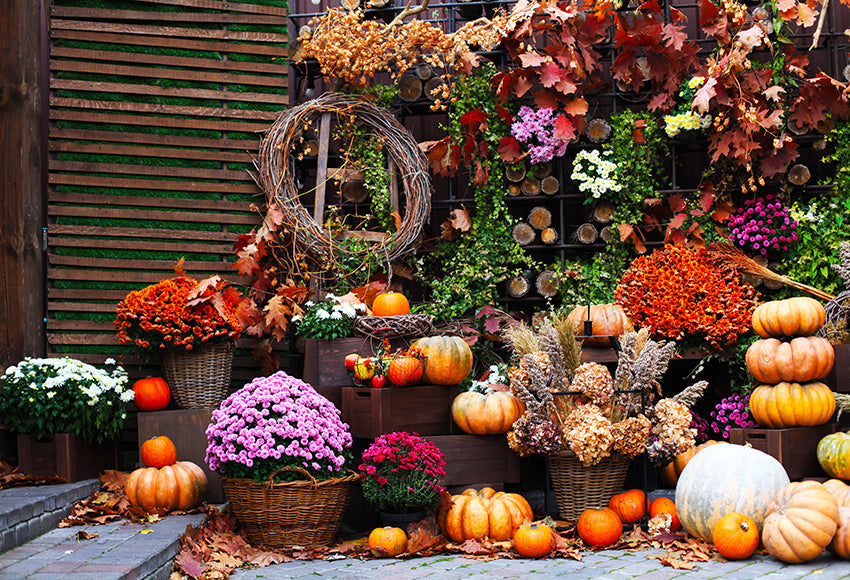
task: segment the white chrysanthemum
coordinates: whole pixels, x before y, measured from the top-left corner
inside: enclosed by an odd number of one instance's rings
[[[321,320],[324,320],[330,318],[330,313],[326,311],[328,310],[322,309],[318,309],[316,312],[316,317]]]

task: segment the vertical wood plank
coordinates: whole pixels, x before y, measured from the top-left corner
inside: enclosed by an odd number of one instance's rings
[[[331,113],[322,113],[320,122],[319,149],[317,160],[317,168],[316,187],[314,207],[314,219],[319,225],[324,223],[323,217],[325,201],[326,183],[328,175],[328,157],[330,134],[330,125]]]
[[[392,210],[399,210],[399,185],[396,165],[392,159],[389,159],[388,168],[390,175],[391,182],[390,183],[390,206]]]
[[[0,273],[0,353],[0,369],[17,362],[26,356],[43,356],[45,351],[44,330],[42,229],[43,225],[43,197],[41,124],[42,118],[40,41],[41,33],[40,2],[32,1],[0,0],[0,19],[3,23],[3,32],[0,36],[0,128],[0,139],[4,152],[0,157]]]

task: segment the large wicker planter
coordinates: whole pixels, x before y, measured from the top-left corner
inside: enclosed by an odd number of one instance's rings
[[[162,357],[162,367],[174,401],[182,409],[216,407],[226,397],[230,386],[234,344],[227,342],[212,345],[199,350],[167,350]]]
[[[269,549],[283,549],[299,546],[307,548],[326,546],[332,541],[345,514],[354,484],[359,480],[359,476],[353,473],[344,477],[320,481],[314,480],[306,471],[301,470],[309,480],[277,483],[259,483],[250,479],[222,477],[224,492],[232,512],[250,541],[254,544]]]
[[[629,459],[619,454],[604,459],[596,465],[588,467],[583,466],[574,453],[570,452],[549,458],[549,469],[561,519],[575,522],[584,510],[606,507],[611,497],[622,490],[628,470]]]

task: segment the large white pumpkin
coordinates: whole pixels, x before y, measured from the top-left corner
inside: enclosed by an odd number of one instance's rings
[[[706,447],[688,463],[682,472],[676,486],[675,503],[680,521],[687,532],[708,542],[712,541],[713,528],[719,519],[730,512],[741,512],[754,520],[761,532],[765,512],[776,494],[787,486],[790,480],[783,466],[771,456],[754,448],[726,443]]]

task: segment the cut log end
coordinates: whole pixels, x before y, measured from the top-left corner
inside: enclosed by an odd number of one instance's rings
[[[397,83],[399,94],[399,98],[406,102],[412,102],[418,100],[422,95],[423,88],[422,85],[422,81],[414,75],[410,74],[404,74],[399,77]]]
[[[527,196],[534,196],[540,194],[540,180],[534,177],[528,177],[522,181],[521,189],[523,193]]]
[[[535,283],[537,291],[540,295],[548,298],[557,295],[560,289],[560,283],[555,272],[551,270],[545,270],[538,275]]]
[[[558,179],[554,176],[550,175],[545,177],[541,180],[541,189],[545,195],[552,195],[557,194],[560,188],[560,184]]]
[[[536,206],[530,211],[528,217],[528,223],[534,228],[538,230],[542,230],[550,226],[552,222],[552,214],[547,208],[540,206]]]
[[[558,231],[551,227],[547,227],[541,231],[540,237],[542,242],[547,245],[551,245],[557,242],[559,237],[557,232]]]
[[[594,242],[597,238],[598,234],[596,227],[592,224],[588,223],[585,223],[580,225],[576,232],[577,239],[582,243],[586,244],[590,244]]]
[[[512,233],[513,239],[521,246],[527,245],[533,242],[535,238],[535,230],[528,224],[524,222],[520,222],[514,226]]]
[[[518,183],[522,181],[525,177],[526,173],[526,168],[522,165],[516,165],[507,167],[505,173],[507,180],[514,183]]]
[[[530,282],[525,276],[514,276],[509,279],[507,283],[506,290],[509,296],[516,298],[520,298],[526,295],[530,289]]]

